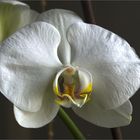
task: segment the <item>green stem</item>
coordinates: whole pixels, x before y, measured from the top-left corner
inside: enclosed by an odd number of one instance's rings
[[[86,140],[86,139],[79,129],[68,115],[65,111],[63,111],[65,110],[60,107],[58,115],[59,115],[59,116],[63,121],[65,123],[67,127],[73,135],[75,139],[77,139]]]

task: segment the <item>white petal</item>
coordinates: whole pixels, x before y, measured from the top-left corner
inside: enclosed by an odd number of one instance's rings
[[[54,9],[50,10],[41,14],[38,19],[39,20],[47,22],[55,26],[58,30],[61,36],[61,42],[59,46],[58,52],[60,59],[61,60],[63,64],[70,64],[71,58],[71,49],[68,42],[66,38],[66,32],[69,26],[74,23],[80,21],[82,21],[80,17],[77,16],[74,12],[66,10],[60,9]]]
[[[91,84],[93,83],[92,75],[86,70],[85,69],[77,68],[79,69],[78,72],[79,76],[80,84],[81,89],[85,89],[86,88]]]
[[[9,38],[2,43],[0,49],[0,90],[10,101],[14,103],[14,105],[23,110],[32,112],[36,111],[40,108],[43,96],[46,93],[48,84],[52,79],[57,69],[61,64],[57,56],[57,48],[59,44],[60,40],[60,36],[57,30],[51,25],[47,23],[40,22],[36,22],[22,29],[14,34]]]
[[[39,13],[38,12],[34,10],[30,10],[28,17],[29,21],[28,23],[32,23],[32,22],[36,21],[36,20],[39,15]],[[21,19],[26,19],[27,18],[27,14],[26,16]],[[21,23],[22,23],[22,22],[21,21]]]
[[[47,124],[53,120],[57,114],[58,110],[59,110],[59,106],[58,105],[54,103],[54,96],[53,98],[54,93],[53,92],[49,92],[47,93],[46,93],[43,99],[43,103],[39,111],[35,112],[26,112],[22,110],[21,110],[14,106],[14,111],[15,117],[18,123],[22,126],[28,128],[38,128],[43,126]]]
[[[86,24],[81,22],[82,23],[73,24],[69,29],[67,36],[72,49],[73,58],[72,65],[76,65],[85,68],[91,72],[93,76],[93,87],[94,97],[96,101],[97,99],[101,106],[109,109],[118,107],[119,106],[128,100],[138,89],[140,85],[140,63],[139,59],[132,48],[131,48],[127,42],[115,34],[98,26]]]
[[[18,29],[22,27],[27,24],[32,23],[37,18],[38,14],[38,13],[29,9],[28,5],[23,4],[19,2],[16,3],[15,1],[11,1],[9,5],[9,2],[7,5],[6,1],[1,3],[0,4],[0,41],[2,41],[13,33]]]
[[[24,6],[29,7],[28,5],[22,2],[15,0],[0,0],[0,3],[6,3],[14,5],[16,5],[20,6],[20,5]]]
[[[87,121],[88,121],[94,124],[99,126],[104,127],[110,128],[123,126],[128,125],[129,125],[132,119],[131,115],[132,113],[132,106],[130,102],[131,101],[128,101],[119,107],[115,109],[109,110],[105,110],[101,108],[98,105],[94,99],[94,95],[92,99],[86,104],[81,108],[79,108],[73,107],[74,112],[81,117]]]
[[[22,12],[20,16],[20,23],[18,28],[20,28],[24,26],[25,25],[35,22],[37,18],[39,15],[39,13],[33,10],[27,9],[23,11]]]

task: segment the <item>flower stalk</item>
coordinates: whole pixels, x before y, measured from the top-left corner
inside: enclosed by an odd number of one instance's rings
[[[93,11],[92,5],[92,1],[90,0],[81,0],[81,4],[83,9],[83,14],[84,12],[85,19],[87,23],[95,24],[95,17]]]
[[[54,136],[53,125],[53,121],[49,123],[48,126],[48,140],[53,140]]]
[[[47,0],[41,0],[42,12],[44,12],[46,10],[47,6]]]
[[[84,140],[86,139],[82,133],[76,125],[64,110],[64,109],[60,107],[58,115],[59,115],[59,116],[63,121],[66,125],[67,127],[70,131],[74,137],[75,139],[79,139]]]
[[[114,139],[123,140],[121,129],[122,128],[118,127],[116,128],[111,128],[112,138]]]

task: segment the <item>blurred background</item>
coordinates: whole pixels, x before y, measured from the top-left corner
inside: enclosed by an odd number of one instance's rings
[[[140,32],[139,34],[140,28],[140,1],[92,1],[92,5],[94,10],[94,15],[96,20],[96,24],[108,29],[116,33],[122,37],[130,43],[132,47],[134,47],[138,55],[140,56]],[[15,120],[13,113],[13,107],[11,103],[0,93],[0,138],[5,139],[3,138],[10,139],[30,139],[39,138],[39,139],[48,137],[48,125],[38,129],[26,129],[19,126]],[[101,128],[87,122],[77,116],[76,116],[70,109],[66,110],[71,117],[76,123],[88,139],[111,139],[110,129]],[[122,131],[124,139],[139,139],[140,137],[139,128],[140,130],[140,114],[139,110],[140,102],[139,103],[140,96],[138,91],[131,99],[134,108],[133,115],[133,119],[132,123],[128,126],[122,128]],[[84,19],[83,12],[80,1],[69,1],[71,0],[59,1],[60,0],[54,1],[55,0],[50,1],[48,0],[46,9],[58,8],[67,9],[74,11],[80,16]],[[61,139],[68,139],[73,138],[59,117],[56,117],[53,122],[54,138]],[[24,2],[29,4],[32,9],[42,12],[41,3],[39,0],[34,1],[32,0],[27,0],[22,2]]]

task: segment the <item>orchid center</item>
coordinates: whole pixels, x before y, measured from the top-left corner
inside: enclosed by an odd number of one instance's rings
[[[60,105],[64,106],[65,107],[71,107],[73,104],[77,106],[78,107],[82,107],[90,98],[92,91],[93,84],[92,83],[92,77],[90,73],[87,70],[76,67],[68,66],[58,72],[55,78],[53,88],[56,95],[56,102]]]

